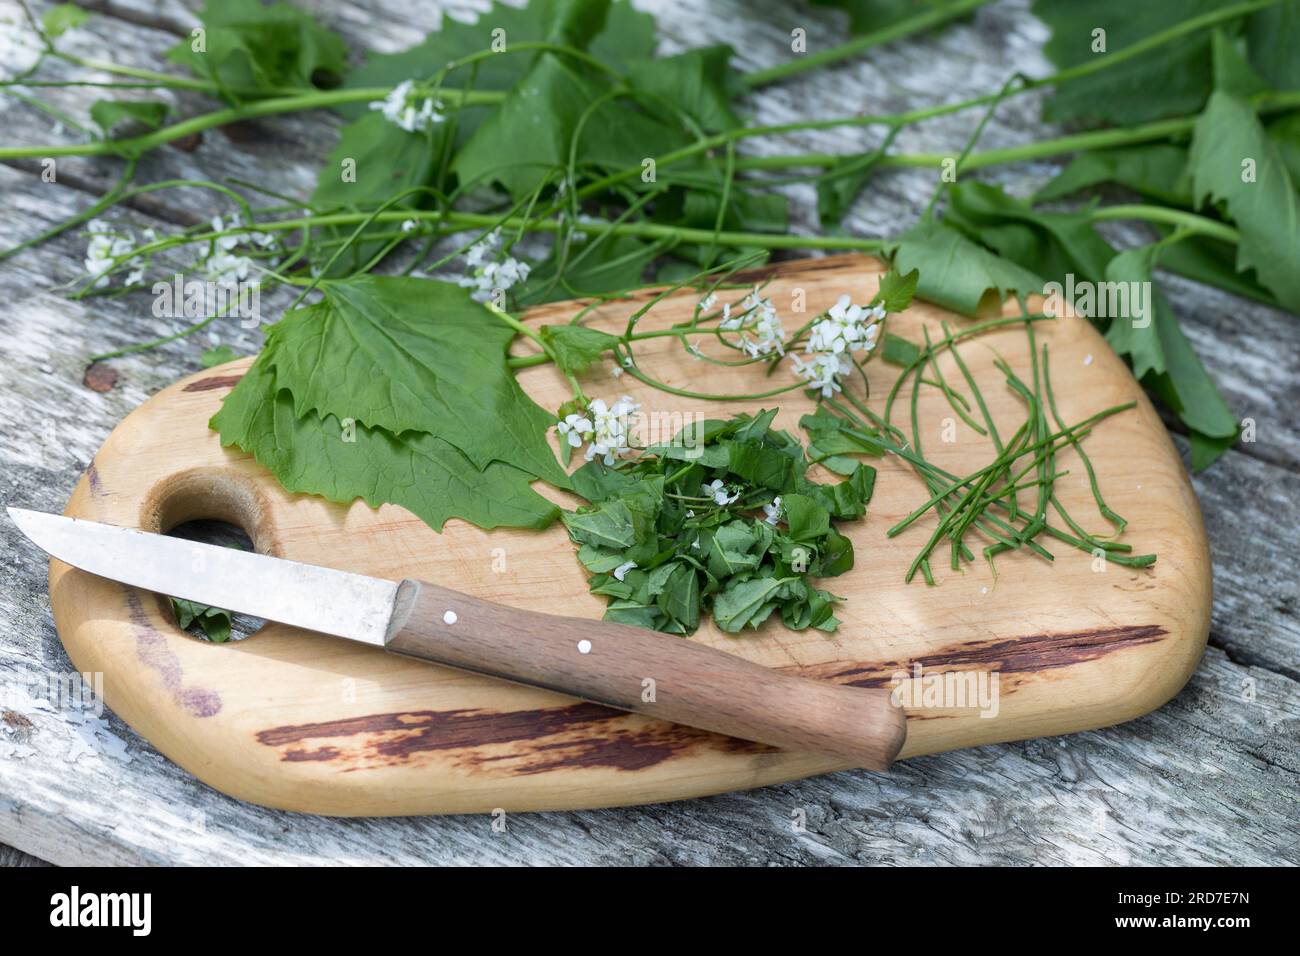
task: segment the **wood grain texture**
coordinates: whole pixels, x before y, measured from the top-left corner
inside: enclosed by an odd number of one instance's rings
[[[791,864],[1300,864],[1300,823],[1294,813],[1300,731],[1300,585],[1293,562],[1300,503],[1292,493],[1300,466],[1300,421],[1288,413],[1300,391],[1294,316],[1171,277],[1160,277],[1176,313],[1235,412],[1261,422],[1258,442],[1240,445],[1193,482],[1206,516],[1216,575],[1209,650],[1186,689],[1158,712],[1118,727],[1061,738],[995,745],[908,760],[888,775],[850,771],[701,800],[639,808],[511,816],[502,831],[486,816],[373,819],[292,816],[226,798],[167,760],[107,709],[94,751],[79,748],[79,724],[11,691],[26,680],[71,670],[50,618],[44,557],[0,521],[0,671],[8,707],[31,719],[30,754],[0,758],[0,839],[55,862],[208,863]],[[197,363],[206,341],[183,340],[115,362],[120,381],[105,395],[83,388],[84,355],[179,331],[183,321],[153,318],[137,297],[68,302],[53,287],[81,273],[86,240],[70,234],[0,265],[0,347],[7,375],[0,393],[0,489],[7,501],[51,511],[61,507],[98,446],[128,412]],[[761,91],[750,102],[756,122],[919,107],[1001,87],[1011,63],[1035,76],[1051,72],[1039,49],[1047,33],[1022,0],[1003,0],[936,36],[887,46],[817,77]],[[142,161],[141,180],[240,177],[305,197],[338,125],[324,113],[256,124],[256,139],[238,142],[214,130],[191,152],[166,148]],[[843,39],[845,18],[833,11],[771,0],[637,1],[657,16],[664,50],[715,42],[733,43],[743,68],[766,67],[787,57],[791,21],[807,29],[813,45]],[[120,172],[115,160],[60,161],[58,184],[42,183],[37,163],[0,164],[0,233],[6,242],[26,238],[89,205]],[[193,24],[197,0],[87,0],[82,6],[106,12],[67,39],[82,54],[154,69],[177,31]],[[324,2],[314,8],[358,50],[399,50],[434,25],[443,10],[470,17],[486,3],[407,4]],[[852,235],[889,236],[913,221],[934,186],[930,170],[881,171],[844,225]],[[142,196],[125,217],[140,227],[204,221],[215,211],[208,194],[187,188]],[[981,145],[1006,146],[1067,131],[1041,122],[1035,93],[1000,105]],[[853,154],[876,142],[867,131],[839,129],[751,142],[741,152],[824,151]],[[907,131],[898,145],[917,152],[959,151],[977,117],[957,114]],[[5,96],[0,115],[13,142],[72,141],[41,113]],[[985,170],[982,177],[1026,196],[1062,167],[1064,159]],[[815,200],[806,187],[789,187],[798,232],[816,227]],[[244,354],[257,351],[262,333],[232,325],[211,332]],[[62,107],[82,116],[101,92],[85,88],[53,91]],[[1151,241],[1144,227],[1108,223],[1106,235],[1121,246]],[[184,96],[182,116],[205,109],[203,98]],[[18,13],[11,0],[0,0],[0,16]],[[271,315],[288,300],[265,297]]]
[[[177,630],[158,598],[52,563],[51,592],[56,624],[73,661],[81,671],[103,673],[107,704],[171,758],[225,792],[272,806],[329,814],[388,814],[542,809],[651,802],[781,780],[844,766],[846,761],[743,745],[679,726],[609,712],[538,690],[416,664],[275,624],[233,647],[200,644]],[[790,632],[774,621],[753,634],[729,635],[707,622],[691,640],[791,673],[858,687],[900,686],[910,720],[905,756],[1011,739],[1069,732],[1127,720],[1157,707],[1179,690],[1199,658],[1208,628],[1210,572],[1198,507],[1164,426],[1120,361],[1085,321],[1067,317],[1040,324],[1037,336],[1050,352],[1061,413],[1069,423],[1128,400],[1139,407],[1107,421],[1086,440],[1109,503],[1133,522],[1127,534],[1138,550],[1161,555],[1155,569],[1096,569],[1091,555],[1058,548],[1054,563],[1023,553],[958,573],[939,572],[941,587],[904,583],[904,573],[929,526],[889,540],[883,532],[928,497],[901,460],[882,459],[868,519],[841,524],[859,556],[853,572],[834,581],[842,624],[836,633]],[[563,529],[484,531],[454,520],[439,535],[398,507],[338,506],[311,496],[288,495],[250,457],[221,445],[206,423],[247,365],[246,359],[175,383],[128,416],[94,457],[68,506],[69,515],[159,531],[196,518],[218,518],[243,526],[260,552],[392,578],[419,577],[486,600],[553,614],[598,618],[603,601],[591,594]],[[811,315],[828,307],[845,288],[870,299],[883,266],[863,256],[790,262],[750,276],[779,304],[803,295]],[[1014,326],[971,341],[966,358],[1004,435],[1023,417],[1023,407],[992,362],[995,355],[1028,370],[1028,338]],[[992,443],[956,421],[939,391],[925,388],[918,403],[927,455],[954,472],[974,471],[992,455]],[[766,379],[757,367],[703,378],[704,365],[669,338],[648,339],[637,360],[641,368],[673,385],[756,392]],[[586,376],[591,394],[626,392],[679,427],[693,415],[729,415],[736,406],[673,398],[605,368]],[[997,680],[997,700],[922,698],[925,681],[947,673]],[[1061,500],[1074,515],[1089,515],[1092,495],[1074,451],[1057,459]],[[919,303],[890,321],[891,331],[917,342],[958,317]],[[543,407],[558,407],[568,392],[561,373],[547,365],[523,371],[519,381]],[[691,316],[694,295],[673,294],[640,321],[641,330],[666,328]],[[621,328],[648,292],[592,312],[591,327]],[[776,425],[793,429],[812,401],[795,392],[783,398]],[[578,307],[556,302],[526,315],[533,324],[567,319]],[[878,406],[897,370],[874,362],[867,367]],[[1140,483],[1125,474],[1135,449],[1147,461]],[[947,356],[946,377],[961,376]]]

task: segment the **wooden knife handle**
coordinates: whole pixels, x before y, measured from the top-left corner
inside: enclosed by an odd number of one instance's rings
[[[488,602],[426,582],[407,580],[401,584],[386,649],[455,668],[553,690],[619,709],[792,750],[834,755],[855,766],[885,770],[899,752],[906,735],[905,714],[891,702],[889,690],[851,688],[785,674],[681,638],[626,625],[531,612]]]

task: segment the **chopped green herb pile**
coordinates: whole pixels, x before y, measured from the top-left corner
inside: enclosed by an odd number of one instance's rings
[[[754,416],[740,415],[728,421],[707,420],[683,430],[671,443],[651,447],[636,459],[608,466],[597,458],[573,474],[574,489],[592,504],[561,516],[572,540],[580,545],[579,560],[592,574],[591,591],[611,599],[604,619],[687,635],[710,613],[719,628],[732,633],[759,626],[777,611],[788,628],[834,631],[839,623],[833,613],[838,597],[813,585],[813,579],[840,575],[853,566],[853,544],[832,525],[832,520],[861,518],[872,493],[876,469],[859,463],[842,483],[820,483],[807,478],[809,462],[797,438],[771,427],[776,409]]]

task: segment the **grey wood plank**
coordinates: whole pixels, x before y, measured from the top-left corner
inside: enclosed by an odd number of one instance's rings
[[[51,865],[46,862],[16,849],[12,847],[0,845],[0,867],[38,867]]]
[[[39,678],[71,669],[50,622],[43,561],[0,522],[0,562],[8,562],[0,603],[0,679],[7,707],[31,724],[0,739],[0,839],[51,862],[152,863],[434,862],[537,863],[1291,863],[1300,862],[1295,806],[1300,698],[1294,663],[1300,648],[1290,550],[1300,518],[1291,488],[1300,458],[1294,423],[1281,414],[1296,390],[1294,317],[1176,280],[1168,284],[1190,336],[1236,410],[1259,420],[1259,440],[1196,479],[1214,546],[1216,593],[1211,650],[1187,689],[1161,711],[1116,729],[911,760],[889,776],[849,772],[756,791],[655,807],[511,817],[505,833],[494,833],[489,817],[347,820],[288,815],[243,804],[216,793],[169,763],[110,713],[91,722],[43,705]],[[116,422],[149,394],[195,367],[206,336],[114,362],[120,378],[110,393],[94,393],[81,384],[85,355],[178,330],[179,322],[153,318],[139,298],[68,303],[52,287],[80,274],[85,238],[69,235],[0,265],[0,291],[14,307],[0,312],[7,387],[0,394],[0,497],[49,510],[60,509],[77,475]],[[1046,33],[1018,2],[998,4],[939,35],[875,50],[860,61],[756,95],[751,109],[760,122],[902,109],[998,88],[1012,68],[1048,72],[1037,50]],[[332,116],[319,114],[260,122],[251,141],[211,131],[193,154],[165,148],[142,163],[140,179],[253,177],[282,191],[306,196],[337,125]],[[641,5],[658,13],[665,50],[722,40],[736,45],[742,66],[765,66],[787,56],[790,26],[805,26],[814,45],[842,39],[844,19],[834,12],[772,2],[659,0]],[[117,174],[113,160],[61,163],[62,185],[42,185],[29,164],[0,165],[0,236],[24,237],[88,204]],[[169,0],[112,0],[77,41],[83,53],[150,67],[192,20],[192,5]],[[434,8],[383,1],[312,4],[359,49],[401,49],[437,21]],[[855,235],[890,235],[912,221],[934,184],[930,171],[882,172],[845,224]],[[161,229],[208,218],[214,208],[209,194],[189,190],[164,193],[128,218]],[[1028,96],[1003,105],[982,144],[997,147],[1050,134],[1038,121],[1036,99]],[[971,113],[927,124],[900,137],[900,150],[956,153],[978,118]],[[868,132],[841,129],[752,144],[756,152],[861,150],[875,141]],[[21,142],[50,140],[49,120],[0,98],[0,122]],[[981,173],[1023,196],[1046,180],[1060,164],[1034,163]],[[817,231],[811,189],[792,187],[797,231]],[[255,351],[261,335],[231,323],[216,333],[239,351]],[[63,107],[84,113],[97,94],[77,89],[59,94]],[[1115,227],[1117,241],[1137,241],[1137,228]],[[203,106],[187,96],[180,106],[187,116]],[[456,4],[456,16],[485,5]]]

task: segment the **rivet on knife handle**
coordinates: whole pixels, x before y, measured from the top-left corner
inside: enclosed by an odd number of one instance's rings
[[[386,648],[400,654],[534,686],[543,687],[616,708],[791,750],[832,755],[856,766],[885,770],[897,755],[906,736],[904,712],[891,702],[889,690],[851,688],[784,674],[700,644],[625,625],[525,611],[476,599],[426,582],[406,580],[400,586]],[[645,679],[654,680],[654,701],[642,700]]]

